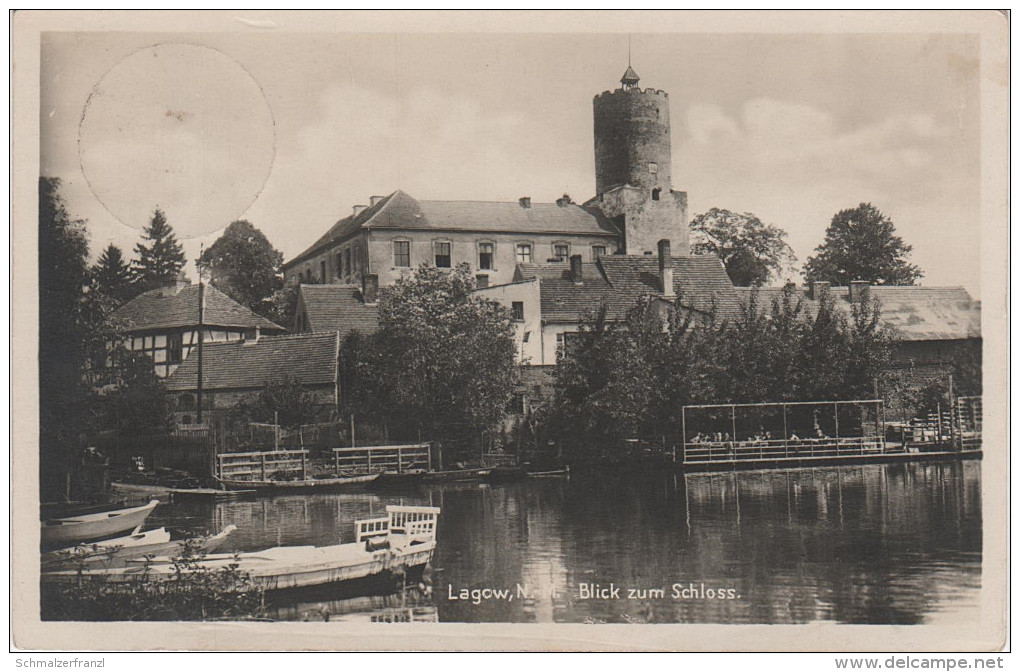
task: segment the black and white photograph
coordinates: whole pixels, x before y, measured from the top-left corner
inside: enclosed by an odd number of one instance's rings
[[[14,269],[12,516],[14,643],[26,649],[532,650],[997,651],[1008,645],[1007,541],[1008,15],[996,11],[924,12],[139,12],[16,12],[12,17],[12,265]],[[175,637],[155,642],[131,633],[156,621]]]

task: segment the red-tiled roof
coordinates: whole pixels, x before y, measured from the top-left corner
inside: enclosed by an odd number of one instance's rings
[[[569,262],[552,262],[545,264],[520,264],[515,272],[515,279],[539,277],[543,320],[576,322],[587,311],[604,302],[607,306],[609,319],[622,320],[641,298],[662,296],[657,257],[646,256],[607,255],[599,258],[596,263],[584,263],[582,267],[582,284],[576,284],[571,280]],[[720,318],[734,317],[740,309],[736,295],[722,264],[716,257],[704,256],[672,257],[674,292],[683,306],[705,313],[715,310]]]
[[[980,302],[973,300],[963,287],[889,286],[869,286],[868,291],[880,302],[882,322],[895,329],[903,341],[955,340],[981,337]],[[830,287],[829,291],[834,300],[834,305],[849,318],[853,306],[849,300],[849,287]],[[781,296],[782,288],[762,288],[758,290],[760,306],[769,307],[773,299]],[[805,312],[811,315],[817,314],[818,302],[808,298],[805,291],[798,290],[797,296],[802,299]],[[751,288],[737,288],[742,301],[746,301],[752,292]]]
[[[285,269],[310,257],[364,228],[425,229],[446,231],[461,230],[492,232],[533,233],[576,235],[602,235],[619,236],[619,231],[598,209],[583,207],[577,204],[535,203],[526,209],[517,202],[459,201],[418,201],[401,190],[397,190],[366,210],[342,219],[307,249],[284,265]]]
[[[362,301],[360,288],[354,285],[301,285],[299,290],[308,318],[310,332],[340,332],[342,338],[351,331],[356,330],[363,334],[373,333],[378,330],[379,322],[378,304],[366,304]]]
[[[193,326],[198,325],[198,285],[191,284],[158,289],[143,293],[114,312],[112,318],[125,333]],[[252,329],[256,327],[269,332],[286,332],[284,328],[254,313],[214,287],[206,285],[203,325]]]
[[[203,349],[203,388],[208,390],[225,389],[260,389],[269,381],[279,381],[291,376],[305,386],[314,386],[335,384],[337,375],[337,358],[338,336],[334,333],[263,337],[257,341],[217,343],[206,344]],[[193,351],[164,382],[169,391],[193,390],[197,388],[197,354]]]

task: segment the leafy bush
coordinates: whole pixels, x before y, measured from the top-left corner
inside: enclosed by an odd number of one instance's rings
[[[44,620],[99,621],[191,621],[229,619],[241,620],[261,617],[264,612],[263,590],[244,572],[240,571],[236,561],[217,570],[201,565],[204,558],[195,540],[188,540],[184,544],[180,554],[172,559],[173,572],[169,575],[156,575],[152,570],[149,556],[137,577],[127,582],[111,582],[103,575],[92,573],[83,562],[79,563],[77,578],[72,584],[43,584],[42,616]]]

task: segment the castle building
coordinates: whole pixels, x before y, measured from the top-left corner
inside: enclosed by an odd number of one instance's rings
[[[368,205],[358,205],[308,248],[282,266],[287,283],[363,285],[366,280],[383,288],[422,263],[451,268],[465,262],[471,266],[478,288],[512,282],[517,265],[565,261],[577,254],[590,263],[607,254],[654,255],[660,240],[667,239],[676,254],[689,255],[686,193],[672,190],[668,94],[660,90],[638,88],[638,75],[629,66],[618,89],[594,97],[594,141],[596,165],[596,196],[579,205],[565,195],[552,203],[539,203],[526,196],[512,202],[419,200],[398,189],[387,196],[372,196]]]

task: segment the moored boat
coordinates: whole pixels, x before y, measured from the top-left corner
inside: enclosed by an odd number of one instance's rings
[[[49,548],[70,546],[84,542],[109,538],[123,532],[139,528],[160,502],[154,499],[142,506],[47,520],[41,523],[41,545]]]
[[[530,471],[526,473],[529,478],[569,478],[570,474],[569,466],[562,469],[542,471]]]
[[[87,567],[101,565],[107,567],[124,566],[128,560],[148,555],[155,556],[170,556],[182,553],[189,542],[194,554],[202,554],[214,551],[237,529],[232,523],[217,534],[193,539],[172,540],[170,532],[163,528],[135,533],[126,536],[44,553],[42,557],[42,567],[44,571],[48,569]]]
[[[298,490],[304,491],[317,489],[322,490],[341,488],[345,486],[363,485],[371,482],[378,478],[379,474],[373,473],[329,478],[296,480],[267,480],[217,479],[220,484],[228,490],[254,490],[259,493]]]
[[[172,556],[138,558],[122,567],[90,569],[88,574],[112,583],[129,582],[143,576],[151,580],[171,579],[178,572],[215,570],[233,566],[266,591],[290,589],[348,581],[390,572],[410,572],[424,567],[432,558],[436,544],[436,528],[440,509],[435,507],[401,506],[386,506],[387,517],[355,521],[356,542],[323,547],[274,547],[261,551],[230,554],[211,554],[182,568],[174,565]],[[42,572],[42,581],[52,583],[65,583],[80,580],[80,571],[62,569]]]
[[[423,481],[429,483],[434,483],[463,481],[478,480],[486,478],[491,472],[491,468],[468,468],[464,469],[459,469],[443,471],[433,471],[425,472],[423,476]]]

